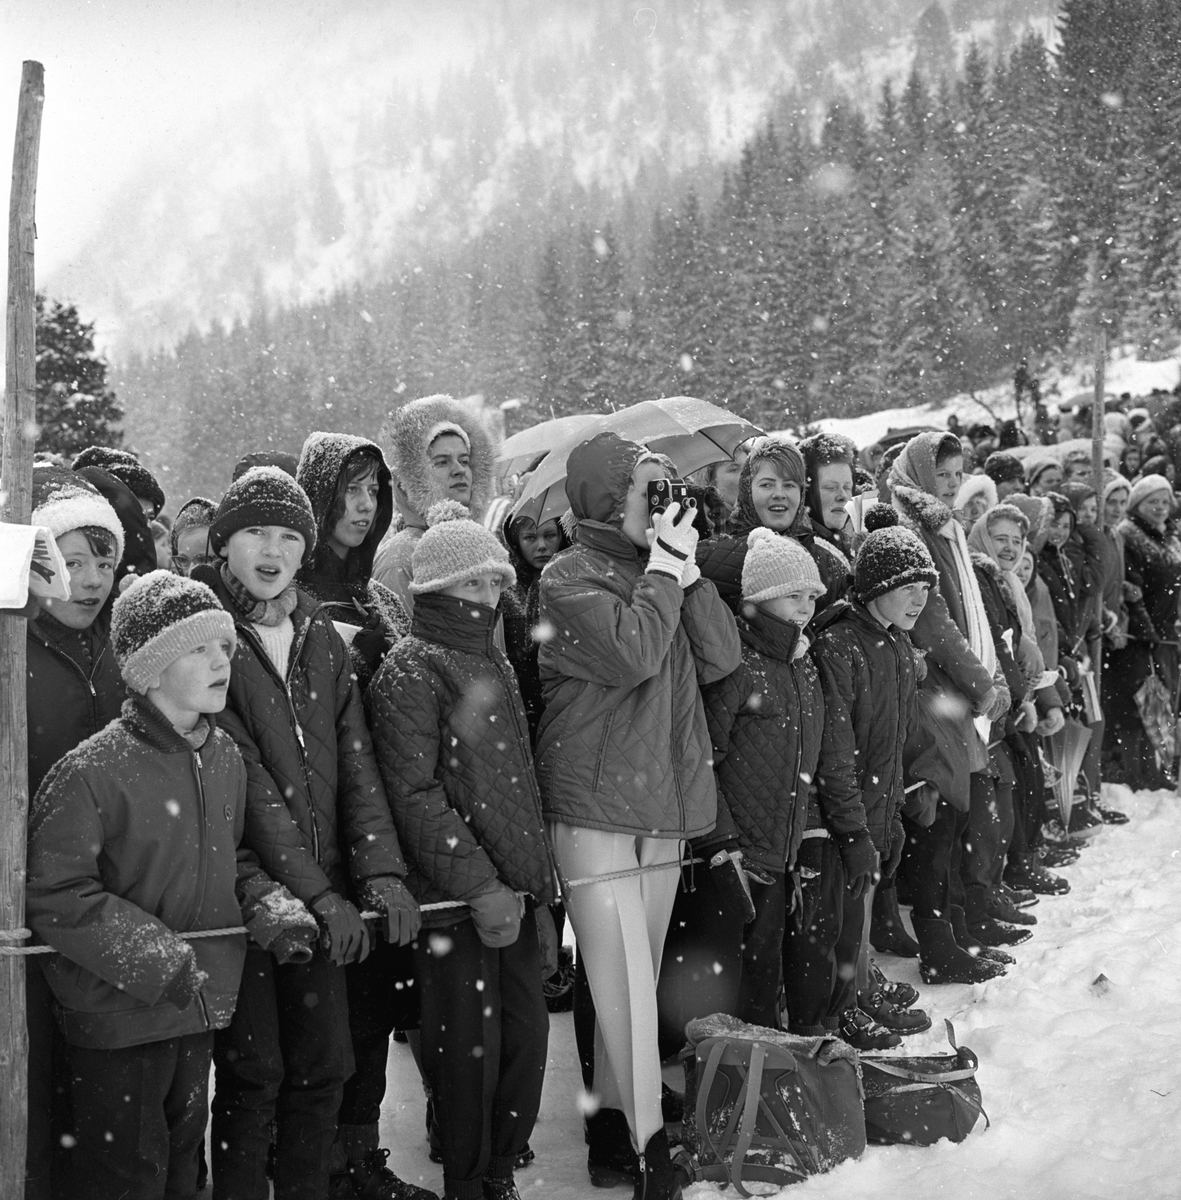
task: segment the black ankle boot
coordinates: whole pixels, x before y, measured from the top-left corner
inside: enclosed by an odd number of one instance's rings
[[[870,942],[875,949],[883,953],[891,953],[904,957],[913,958],[919,956],[920,946],[905,929],[899,909],[896,887],[881,887],[875,892],[871,915]]]
[[[924,982],[931,984],[984,982],[1005,973],[1003,966],[974,956],[957,944],[951,922],[947,920],[913,918],[914,927],[921,948],[920,971]]]
[[[606,1188],[624,1185],[634,1185],[640,1176],[639,1160],[631,1141],[631,1136],[625,1115],[620,1109],[602,1108],[586,1120],[588,1149],[587,1166],[592,1186]]]
[[[643,1152],[639,1157],[640,1176],[635,1185],[633,1200],[681,1200],[683,1183],[679,1173],[672,1165],[666,1132],[663,1128],[650,1138]]]

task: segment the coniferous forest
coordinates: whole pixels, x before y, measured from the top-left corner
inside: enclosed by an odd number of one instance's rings
[[[190,334],[172,349],[119,364],[116,375],[127,440],[163,477],[171,495],[219,494],[242,452],[267,445],[295,451],[312,428],[343,429],[375,436],[390,408],[429,392],[481,393],[489,405],[521,401],[508,415],[509,432],[554,415],[620,406],[660,395],[690,394],[727,404],[770,429],[993,386],[1026,360],[1034,370],[1086,356],[1097,325],[1149,356],[1174,351],[1181,327],[1181,7],[1173,0],[1065,0],[1055,51],[1031,35],[998,60],[971,47],[952,76],[916,66],[902,89],[885,87],[872,112],[836,101],[819,121],[787,96],[718,185],[699,190],[687,179],[677,207],[639,215],[622,196],[616,221],[587,221],[585,198],[572,193],[554,202],[545,229],[509,219],[458,249],[390,279],[301,307],[254,310],[247,320]],[[639,240],[619,237],[621,225],[646,230]]]

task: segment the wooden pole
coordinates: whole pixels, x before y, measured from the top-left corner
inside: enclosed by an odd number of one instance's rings
[[[10,201],[6,319],[6,373],[2,456],[0,460],[0,521],[28,524],[31,514],[32,464],[36,430],[35,395],[35,279],[34,275],[35,197],[44,91],[42,64],[27,60],[23,65],[15,141]],[[28,803],[26,683],[26,620],[19,615],[0,613],[0,930],[14,930],[23,926]],[[26,1157],[28,1043],[25,1010],[25,959],[20,956],[0,956],[0,1198],[23,1195]]]
[[[1103,459],[1105,435],[1105,375],[1107,352],[1106,330],[1101,326],[1095,336],[1095,378],[1092,411],[1092,456],[1093,486],[1095,490],[1097,506],[1096,525],[1102,535],[1105,523],[1103,494]],[[1102,640],[1094,646],[1092,666],[1094,673],[1096,692],[1102,701]],[[1101,625],[1105,615],[1101,596],[1099,602],[1099,616]]]

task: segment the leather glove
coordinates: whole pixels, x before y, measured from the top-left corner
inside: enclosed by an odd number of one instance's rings
[[[1050,736],[1060,731],[1065,726],[1065,717],[1061,707],[1053,707],[1048,713],[1036,726],[1034,731],[1041,736]]]
[[[881,876],[883,880],[892,879],[896,872],[905,846],[906,836],[901,820],[895,817],[891,825],[889,849],[889,855],[882,867]]]
[[[363,961],[368,955],[370,947],[368,930],[358,911],[352,904],[336,893],[329,892],[314,903],[312,909],[321,928],[321,944],[330,961],[335,965],[342,966],[348,963]]]
[[[504,884],[496,882],[490,890],[468,899],[477,933],[482,943],[490,948],[499,949],[512,945],[518,937],[523,913],[523,902],[520,896]]]
[[[313,946],[318,933],[317,928],[299,925],[283,929],[272,941],[269,948],[279,965],[308,963],[313,955]]]
[[[364,662],[371,675],[376,673],[391,645],[387,636],[384,624],[378,614],[374,613],[368,619],[365,624],[354,636],[351,647]]]
[[[719,850],[710,859],[710,874],[719,896],[725,906],[742,920],[744,925],[753,921],[757,915],[751,895],[747,878],[742,866],[742,852],[738,850]]]
[[[770,886],[775,884],[776,876],[770,869],[743,859],[742,868],[749,882],[763,886]]]
[[[395,876],[382,876],[369,879],[361,887],[361,898],[366,906],[370,906],[383,915],[386,940],[391,945],[404,946],[414,940],[421,927],[421,917],[418,904],[405,886],[402,880]]]
[[[879,857],[867,828],[861,828],[850,834],[837,834],[835,838],[846,872],[848,890],[853,899],[863,895],[867,887],[876,882],[880,877]]]
[[[695,562],[695,552],[699,536],[693,522],[694,512],[690,509],[682,510],[679,503],[673,502],[665,511],[654,516],[651,533],[651,547],[648,565],[648,571],[666,574],[681,583],[687,565]]]
[[[542,979],[546,980],[558,971],[559,949],[556,927],[551,910],[547,905],[537,905],[534,910],[542,968]]]
[[[202,987],[208,980],[208,975],[198,967],[195,952],[190,944],[184,943],[185,953],[180,968],[164,987],[161,993],[161,998],[181,1010],[185,1009],[198,998]]]

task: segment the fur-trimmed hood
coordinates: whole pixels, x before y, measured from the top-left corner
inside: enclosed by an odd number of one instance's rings
[[[895,485],[890,492],[893,506],[904,520],[931,534],[936,534],[953,519],[953,514],[946,504],[924,491],[902,485]]]
[[[432,436],[439,436],[440,427],[457,426],[466,436],[469,443],[472,478],[472,502],[470,508],[473,519],[480,521],[491,497],[496,449],[493,438],[478,416],[451,396],[440,394],[411,401],[391,414],[384,427],[382,436],[393,477],[394,498],[406,526],[426,528],[425,514],[432,504],[448,498],[431,474],[427,454]]]

